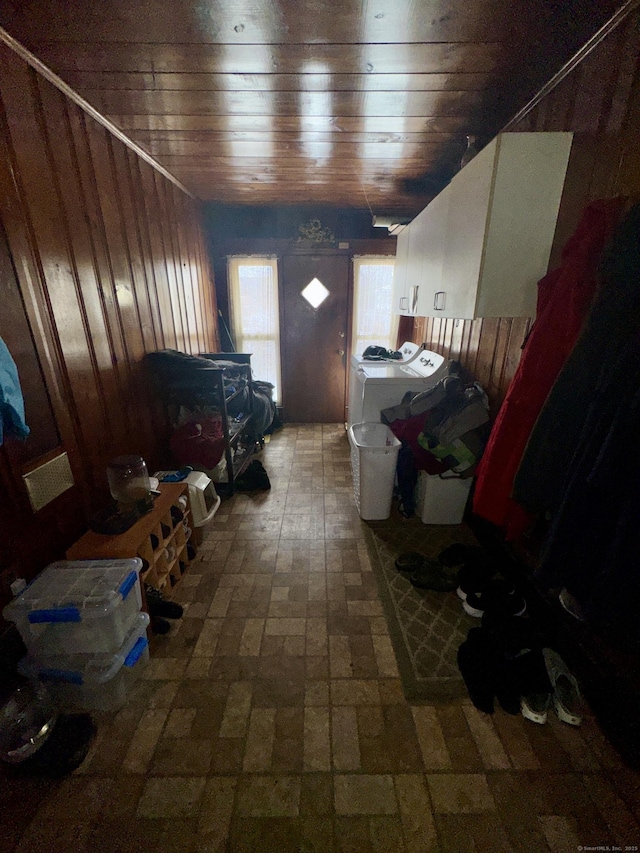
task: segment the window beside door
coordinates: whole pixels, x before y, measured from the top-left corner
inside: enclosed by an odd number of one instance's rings
[[[279,404],[281,400],[281,385],[277,258],[253,257],[229,257],[228,262],[228,277],[232,328],[236,351],[250,353],[254,378],[271,383],[274,387],[274,400]]]
[[[371,257],[364,256],[354,258],[354,300],[352,336],[352,354],[361,355],[368,346],[377,345],[395,351],[398,331],[398,317],[393,311],[393,280],[395,259],[390,257]]]

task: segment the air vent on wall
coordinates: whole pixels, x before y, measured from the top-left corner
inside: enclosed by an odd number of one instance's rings
[[[22,476],[28,493],[32,508],[36,512],[75,484],[69,463],[67,452],[64,452],[26,474]]]

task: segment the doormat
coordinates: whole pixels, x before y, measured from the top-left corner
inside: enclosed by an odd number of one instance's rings
[[[444,548],[456,542],[476,546],[477,541],[466,525],[447,526],[425,525],[418,519],[400,521],[393,519],[383,522],[369,522],[364,532],[373,571],[376,577],[397,661],[404,693],[408,700],[440,703],[466,697],[467,691],[457,665],[457,650],[466,637],[469,629],[480,624],[478,620],[466,615],[455,591],[448,593],[417,589],[411,585],[408,574],[399,572],[394,564],[398,555],[405,552],[417,551],[434,560]]]

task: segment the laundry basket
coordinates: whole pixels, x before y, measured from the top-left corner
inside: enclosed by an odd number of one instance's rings
[[[423,523],[438,525],[457,525],[462,523],[464,513],[472,482],[472,478],[461,478],[450,475],[430,475],[420,470],[417,489],[417,512]]]
[[[388,518],[390,514],[398,453],[401,443],[386,425],[379,423],[360,423],[351,425],[348,432],[351,449],[351,462],[356,505],[361,518],[365,520],[380,520]]]

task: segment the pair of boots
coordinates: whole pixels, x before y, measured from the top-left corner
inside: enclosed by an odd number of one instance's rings
[[[459,668],[474,706],[485,713],[493,714],[495,698],[506,713],[519,714],[521,710],[521,697],[547,694],[552,690],[542,651],[545,644],[543,636],[531,620],[519,617],[484,614],[481,627],[471,629],[466,639],[459,648],[457,658]]]
[[[178,619],[182,617],[183,613],[183,608],[179,603],[168,600],[160,590],[152,586],[145,584],[145,593],[147,606],[151,620],[151,627],[154,633],[159,634],[166,634],[170,629],[170,624],[166,619]]]

